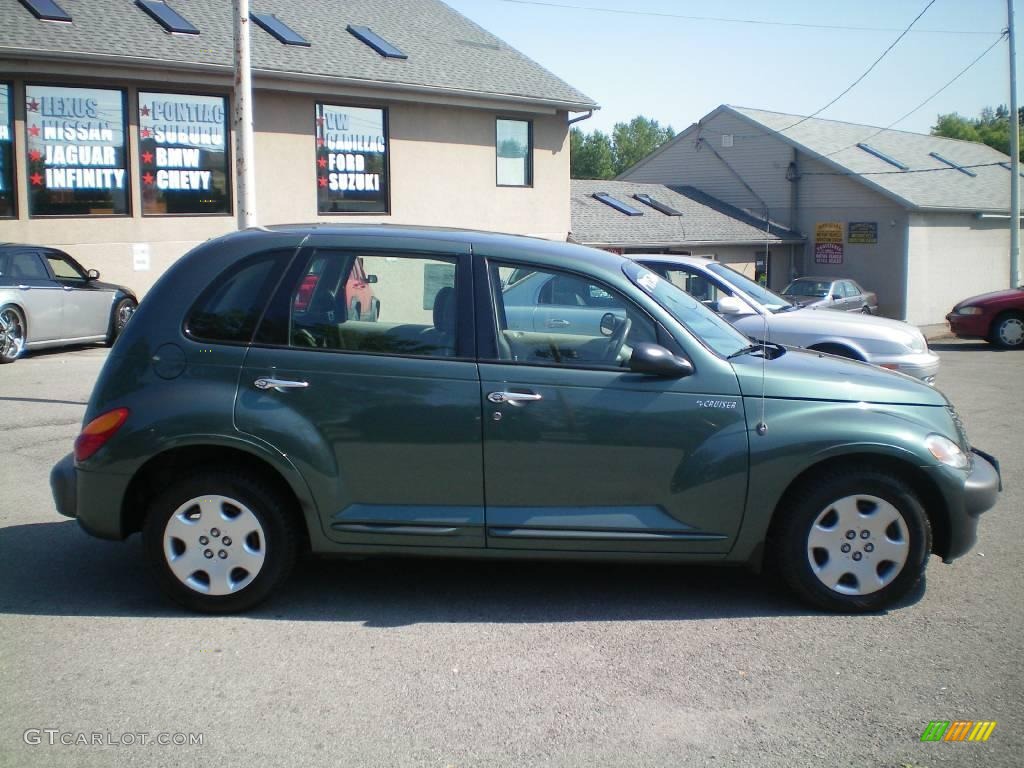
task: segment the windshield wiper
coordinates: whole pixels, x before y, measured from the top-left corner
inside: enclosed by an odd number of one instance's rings
[[[727,356],[727,359],[732,359],[736,357],[758,351],[762,349],[762,345],[758,344],[751,344],[734,352]]]
[[[758,352],[763,352],[768,359],[774,359],[780,356],[786,352],[786,348],[782,345],[772,342],[758,341],[729,355],[726,359],[731,359],[746,354],[752,354]],[[768,350],[772,351],[770,354]]]

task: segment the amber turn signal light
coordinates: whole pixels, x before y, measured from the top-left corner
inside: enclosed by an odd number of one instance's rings
[[[96,453],[121,427],[129,416],[130,411],[126,408],[118,408],[102,414],[88,423],[76,439],[74,445],[74,456],[76,462],[81,462],[86,460]]]

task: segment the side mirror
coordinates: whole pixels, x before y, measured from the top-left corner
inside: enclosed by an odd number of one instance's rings
[[[694,374],[693,364],[688,360],[674,354],[660,345],[648,343],[635,343],[629,362],[629,368],[632,372],[669,378],[681,378]]]
[[[831,294],[830,297],[831,301],[835,302],[839,300],[839,298],[840,298],[838,294]]]
[[[376,284],[378,281],[378,276],[374,274],[367,274],[366,277],[366,283],[371,284]]]
[[[89,269],[87,272],[87,280],[98,280],[100,277],[100,273],[95,269]]]
[[[723,296],[717,301],[718,310],[721,314],[730,315],[744,314],[744,307],[741,301],[735,297],[731,296]]]

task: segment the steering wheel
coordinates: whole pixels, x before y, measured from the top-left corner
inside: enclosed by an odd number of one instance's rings
[[[613,334],[609,339],[605,352],[602,359],[603,362],[615,363],[624,345],[632,324],[631,320],[628,315],[618,320],[618,324]]]

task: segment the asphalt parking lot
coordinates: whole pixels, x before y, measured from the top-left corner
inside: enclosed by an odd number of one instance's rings
[[[105,349],[38,354],[0,368],[0,488],[0,766],[204,765],[509,766],[717,765],[722,766],[1019,766],[1024,752],[1024,600],[1019,589],[1024,537],[1024,353],[996,351],[982,343],[935,343],[943,359],[938,386],[957,404],[973,443],[1001,459],[1006,488],[997,507],[984,516],[976,549],[950,567],[932,557],[925,592],[887,614],[853,617],[811,613],[770,580],[733,569],[411,561],[304,562],[277,599],[245,617],[197,617],[168,606],[147,578],[138,536],[121,545],[92,539],[54,511],[48,484],[48,469],[71,447]],[[921,732],[931,720],[995,720],[998,724],[987,743],[920,743]],[[142,744],[162,734],[202,734],[202,745]]]

